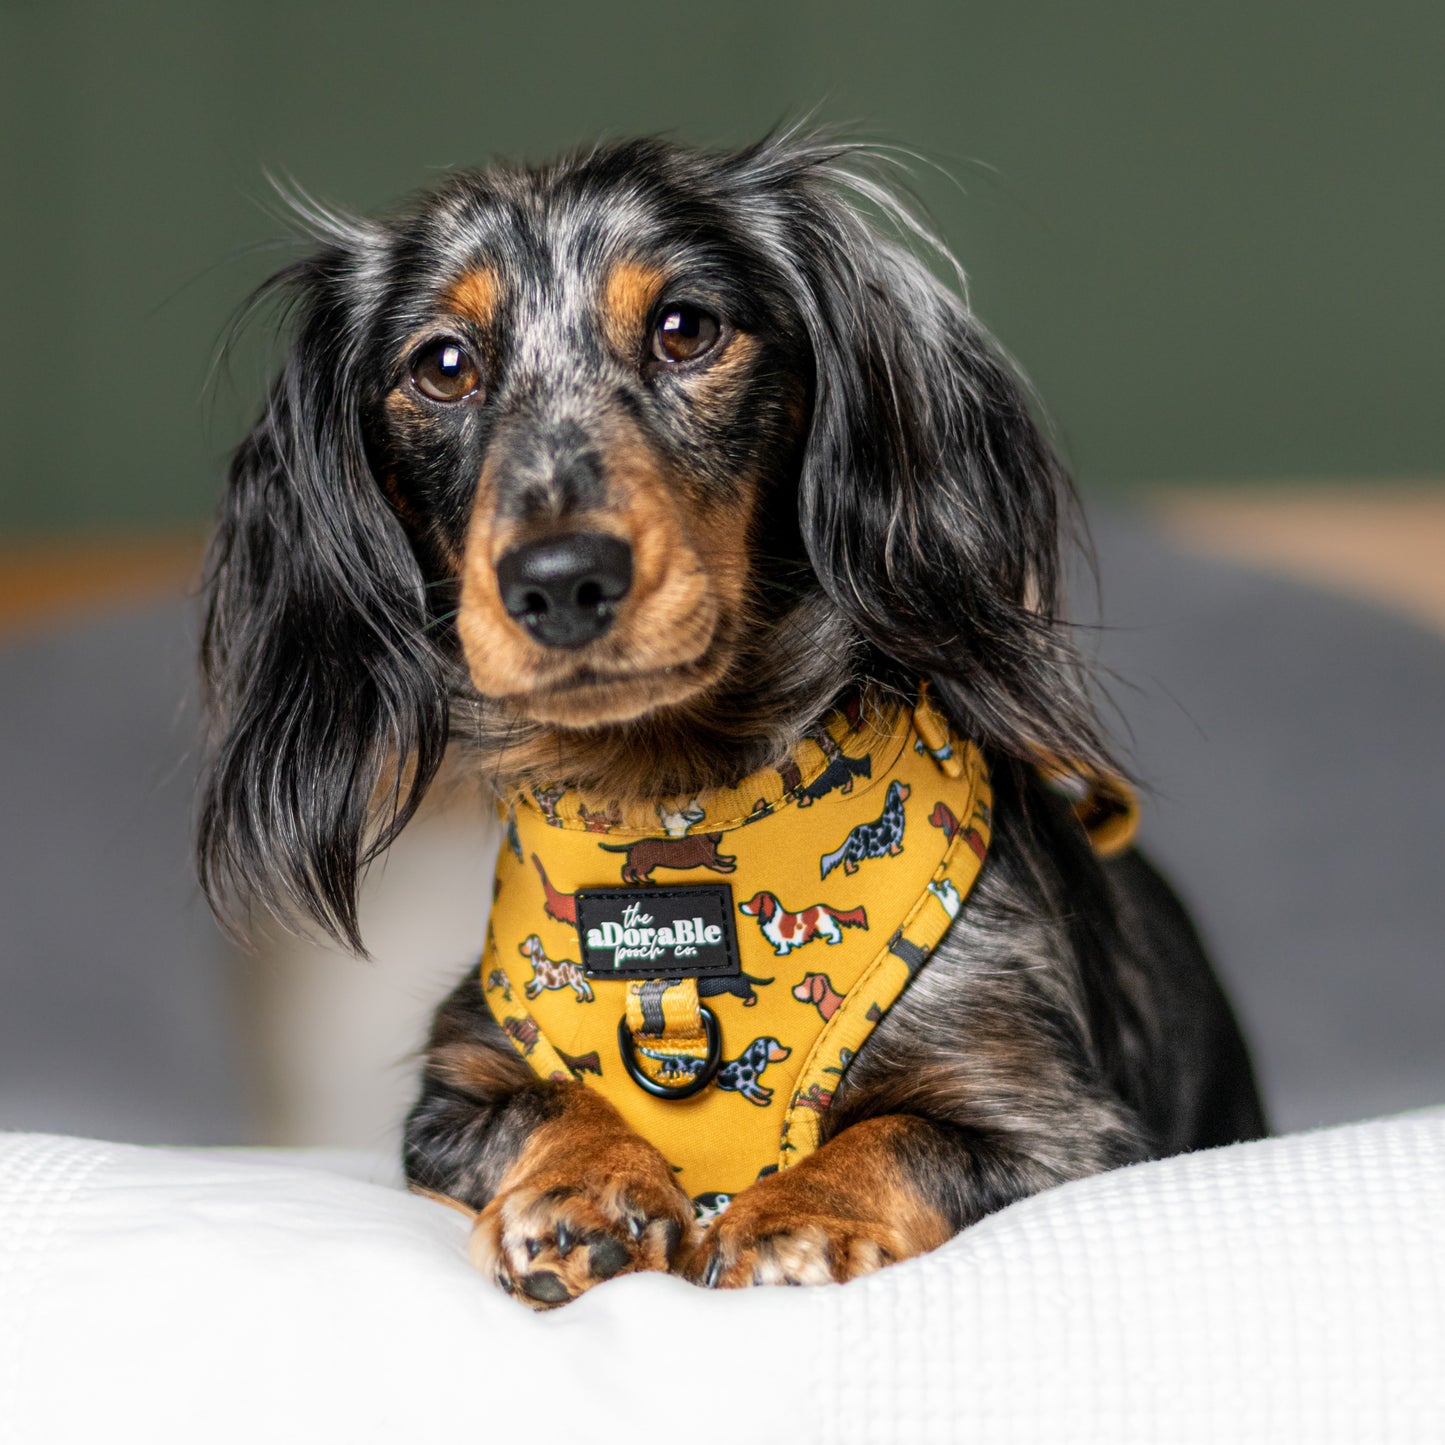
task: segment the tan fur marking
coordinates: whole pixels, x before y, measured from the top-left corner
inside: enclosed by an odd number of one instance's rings
[[[640,354],[646,341],[645,328],[649,313],[666,283],[666,275],[658,268],[634,261],[624,260],[613,265],[604,285],[602,295],[602,323],[605,336],[615,354],[629,358]]]
[[[643,1270],[666,1270],[692,1228],[692,1206],[659,1151],[628,1129],[612,1104],[582,1085],[564,1088],[562,1113],[536,1128],[501,1181],[496,1195],[476,1219],[469,1250],[474,1263],[504,1288],[535,1308],[554,1307],[608,1277]],[[540,1298],[527,1289],[528,1276],[545,1279],[554,1293]]]
[[[574,686],[580,662],[574,653],[559,654],[534,642],[503,608],[494,570],[498,557],[527,534],[524,529],[497,526],[494,481],[490,457],[479,484],[467,545],[457,628],[475,685],[486,695],[511,700],[524,717],[575,729],[629,720],[662,706],[683,701],[719,681],[729,658],[709,654],[725,618],[732,622],[746,587],[746,518],[720,518],[689,500],[687,488],[672,480],[630,421],[620,420],[605,447],[609,499],[586,524],[625,538],[633,549],[633,585],[614,627],[586,650],[585,663],[597,680]]]
[[[489,327],[494,316],[500,293],[500,284],[497,272],[489,267],[477,267],[465,273],[442,294],[442,301],[451,311],[484,330]]]
[[[694,1278],[703,1278],[714,1255],[721,1266],[714,1282],[723,1287],[740,1287],[755,1283],[812,1283],[847,1279],[938,1247],[951,1236],[947,1222],[914,1194],[897,1163],[897,1146],[919,1121],[897,1116],[866,1120],[850,1127],[794,1167],[760,1180],[733,1199],[726,1213],[711,1223],[684,1267]]]
[[[483,1098],[496,1098],[530,1082],[533,1077],[530,1067],[509,1047],[504,1050],[462,1041],[434,1047],[428,1055],[428,1071],[444,1082]]]

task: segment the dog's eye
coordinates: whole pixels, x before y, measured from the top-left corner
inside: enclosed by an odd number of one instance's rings
[[[661,361],[675,363],[692,361],[710,351],[716,344],[722,329],[717,318],[695,306],[676,303],[665,308],[654,330],[652,341],[653,354]]]
[[[457,340],[447,339],[430,344],[418,354],[411,366],[411,377],[417,388],[431,400],[442,402],[459,401],[475,393],[480,387],[480,373],[476,363],[466,348]]]

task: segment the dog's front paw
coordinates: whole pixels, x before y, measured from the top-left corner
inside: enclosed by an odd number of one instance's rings
[[[713,1221],[691,1252],[685,1270],[690,1279],[707,1287],[730,1288],[761,1284],[803,1285],[846,1281],[919,1251],[903,1232],[846,1199],[828,1197],[813,1189],[789,1187],[793,1173],[767,1177],[734,1198],[726,1212]]]
[[[855,1124],[790,1169],[764,1177],[734,1197],[725,1212],[713,1220],[688,1254],[682,1271],[695,1282],[710,1287],[732,1288],[758,1284],[804,1285],[846,1281],[939,1246],[952,1234],[947,1220],[918,1194],[900,1165],[910,1138],[927,1126],[905,1118],[878,1118]]]
[[[638,1137],[625,1135],[608,1141],[588,1141],[584,1165],[554,1149],[528,1147],[474,1223],[469,1249],[473,1262],[502,1288],[535,1309],[548,1309],[566,1303],[597,1283],[631,1271],[670,1269],[691,1229],[693,1207],[660,1154]]]

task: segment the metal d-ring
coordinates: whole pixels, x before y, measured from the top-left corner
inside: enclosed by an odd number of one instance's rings
[[[685,1099],[698,1093],[710,1083],[718,1070],[721,1058],[720,1030],[715,1014],[705,1005],[699,1005],[699,1012],[702,1020],[707,1043],[707,1053],[698,1072],[684,1083],[674,1086],[663,1084],[653,1079],[641,1070],[636,1058],[635,1043],[625,1015],[619,1020],[618,1033],[619,1052],[628,1074],[638,1086],[656,1097],[671,1100]]]

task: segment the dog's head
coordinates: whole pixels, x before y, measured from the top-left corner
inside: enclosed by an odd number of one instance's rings
[[[218,731],[202,819],[202,872],[214,899],[256,896],[354,940],[357,873],[410,817],[452,736],[472,741],[502,786],[560,779],[622,798],[693,793],[776,760],[844,691],[909,691],[927,676],[961,728],[1001,755],[1053,754],[1106,764],[1068,634],[1056,617],[1059,511],[1069,484],[1030,415],[1024,390],[955,294],[894,233],[951,262],[845,145],[788,137],[720,155],[649,141],[598,149],[540,169],[501,168],[458,175],[390,219],[367,223],[311,210],[320,250],[277,278],[295,313],[290,353],[262,419],[237,452],[212,556],[205,661]]]

